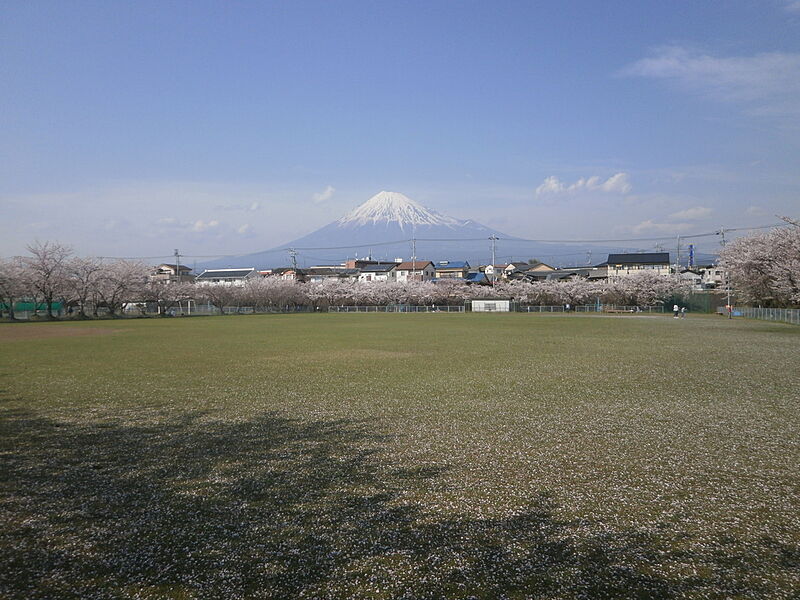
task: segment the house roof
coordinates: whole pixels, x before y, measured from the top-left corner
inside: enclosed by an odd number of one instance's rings
[[[243,278],[255,272],[255,268],[248,268],[246,269],[228,269],[206,270],[196,277],[198,279],[236,279]]]
[[[365,265],[360,269],[362,273],[369,272],[376,272],[385,273],[391,271],[397,267],[398,263],[386,263],[382,264]]]
[[[358,275],[361,271],[360,269],[352,269],[344,267],[323,267],[311,267],[304,270],[304,274],[311,276],[319,276],[324,275],[334,277],[354,275]]]
[[[468,269],[471,267],[467,261],[441,261],[435,264],[435,270],[459,270]]]
[[[533,264],[529,264],[527,270],[528,272],[533,271],[551,271],[556,269],[548,264],[541,262]]]
[[[607,264],[670,264],[670,256],[668,252],[658,252],[656,253],[634,253],[612,254],[608,254]]]
[[[465,280],[469,283],[480,283],[486,281],[488,281],[485,273],[481,272],[471,272],[467,274]]]
[[[433,265],[432,261],[422,260],[418,260],[413,262],[411,261],[407,261],[397,264],[397,270],[422,270],[429,265]]]

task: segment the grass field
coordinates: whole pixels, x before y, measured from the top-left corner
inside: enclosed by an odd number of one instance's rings
[[[444,314],[314,314],[0,325],[0,598],[797,598],[800,591],[800,327],[712,317],[586,316]]]

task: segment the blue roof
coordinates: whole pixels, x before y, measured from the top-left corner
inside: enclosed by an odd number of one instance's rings
[[[435,269],[469,269],[470,265],[467,261],[442,261],[435,263]]]
[[[486,278],[485,274],[480,272],[473,273],[468,273],[465,281],[472,282],[483,282]]]

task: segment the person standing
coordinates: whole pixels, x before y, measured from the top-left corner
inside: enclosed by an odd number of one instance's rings
[[[676,304],[674,304],[673,309],[673,313],[675,319],[679,318],[679,306]]]
[[[685,306],[681,308],[681,318],[685,318],[686,317],[686,313],[687,311]]]

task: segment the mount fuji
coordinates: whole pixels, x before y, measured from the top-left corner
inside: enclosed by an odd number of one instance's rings
[[[392,260],[396,258],[410,258],[412,251],[412,239],[416,239],[416,256],[421,259],[438,260],[464,260],[489,262],[491,254],[489,237],[511,238],[507,235],[474,221],[454,218],[425,207],[399,192],[382,191],[339,219],[307,235],[270,250],[229,258],[218,259],[206,264],[206,268],[217,268],[242,266],[271,267],[287,264],[288,248],[296,249],[299,266],[308,266],[326,261],[338,263],[353,257],[371,257],[376,260]]]
[[[465,260],[474,266],[491,263],[491,237],[501,238],[497,242],[496,263],[502,263],[536,257],[554,265],[598,263],[606,258],[606,253],[623,251],[619,248],[592,248],[594,259],[585,246],[580,246],[528,241],[513,237],[469,219],[463,220],[444,215],[417,202],[398,192],[381,191],[341,218],[309,234],[272,249],[245,255],[216,259],[201,266],[208,268],[247,267],[266,268],[289,265],[289,249],[296,251],[298,264],[301,268],[314,265],[343,263],[347,258],[366,258],[389,261],[399,258],[410,259],[415,246],[417,260]]]

